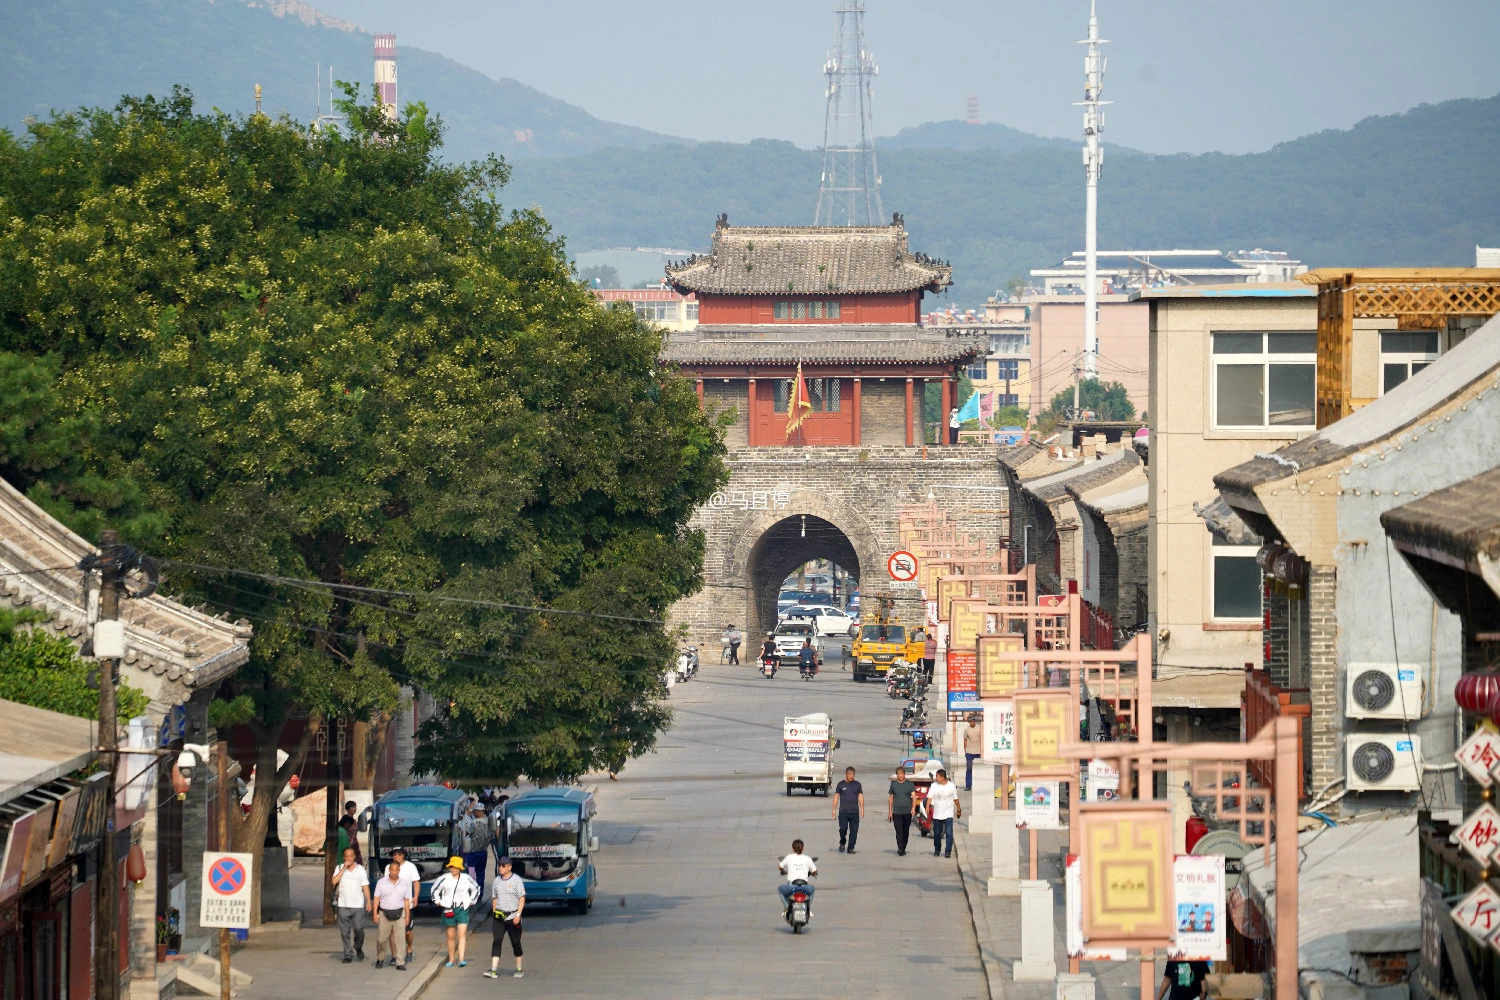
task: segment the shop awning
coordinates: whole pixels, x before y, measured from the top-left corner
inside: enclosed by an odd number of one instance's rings
[[[84,766],[94,758],[96,724],[88,720],[0,699],[0,805]]]

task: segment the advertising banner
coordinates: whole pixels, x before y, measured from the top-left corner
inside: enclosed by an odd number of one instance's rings
[[[1098,758],[1090,760],[1087,773],[1087,801],[1102,802],[1117,801],[1120,797],[1119,793],[1120,779],[1119,771],[1104,760]]]
[[[1017,782],[1016,826],[1031,829],[1061,829],[1059,803],[1059,782],[1054,780],[1041,781],[1024,779]]]
[[[982,711],[977,686],[976,655],[973,650],[950,649],[946,654],[949,721],[959,721],[964,714]],[[954,713],[958,715],[957,719],[953,718]]]
[[[1014,762],[1015,752],[1014,712],[1012,702],[1008,700],[983,702],[984,762],[994,764],[1009,764]]]
[[[828,759],[830,728],[829,723],[809,722],[803,719],[784,719],[784,756],[786,761],[799,762],[822,762]]]
[[[1168,954],[1175,959],[1198,961],[1227,961],[1227,950],[1225,928],[1225,858],[1220,855],[1177,855],[1174,860],[1174,894],[1177,929],[1175,946]]]
[[[1065,880],[1066,950],[1068,957],[1097,961],[1126,961],[1127,953],[1125,948],[1091,949],[1086,947],[1083,939],[1081,915],[1079,861],[1077,855],[1068,855],[1066,859]]]

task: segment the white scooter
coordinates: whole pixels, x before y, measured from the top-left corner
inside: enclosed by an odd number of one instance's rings
[[[685,682],[698,672],[699,664],[696,646],[689,646],[678,656],[676,668],[677,680]]]

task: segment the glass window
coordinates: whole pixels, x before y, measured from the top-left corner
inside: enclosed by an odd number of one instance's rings
[[[1312,332],[1217,332],[1212,334],[1213,393],[1214,426],[1228,428],[1314,427],[1316,392],[1316,334]]]
[[[1439,338],[1436,331],[1383,331],[1380,336],[1381,344],[1381,394],[1389,392],[1426,367],[1439,356]]]
[[[982,380],[986,378],[987,370],[987,362],[981,359],[966,366],[965,370],[968,377],[972,380]]]
[[[687,316],[687,320],[692,321],[698,320],[699,316],[699,303],[696,301],[688,301],[686,304]]]
[[[832,319],[836,319],[840,318],[841,303],[837,300],[830,300],[826,306],[826,318]]]
[[[1232,546],[1215,537],[1212,547],[1213,571],[1213,619],[1260,619],[1262,614],[1262,573],[1256,561],[1257,546]]]
[[[1019,378],[1019,361],[1015,359],[1006,359],[997,362],[997,379],[1010,379],[1014,380]]]
[[[774,412],[779,413],[784,413],[788,411],[792,380],[788,379],[778,379],[773,382]]]
[[[782,320],[788,318],[788,303],[780,301],[774,302],[773,314],[775,319]]]

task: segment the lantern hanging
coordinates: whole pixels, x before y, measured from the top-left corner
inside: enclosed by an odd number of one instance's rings
[[[1500,692],[1500,675],[1486,671],[1464,673],[1456,683],[1454,692],[1456,702],[1463,711],[1478,714],[1489,714],[1492,710],[1492,704]]]
[[[178,801],[184,801],[190,786],[190,780],[182,768],[174,766],[171,770],[171,785]]]
[[[139,888],[147,877],[147,869],[144,853],[140,845],[134,843],[130,848],[126,865],[126,877]]]

